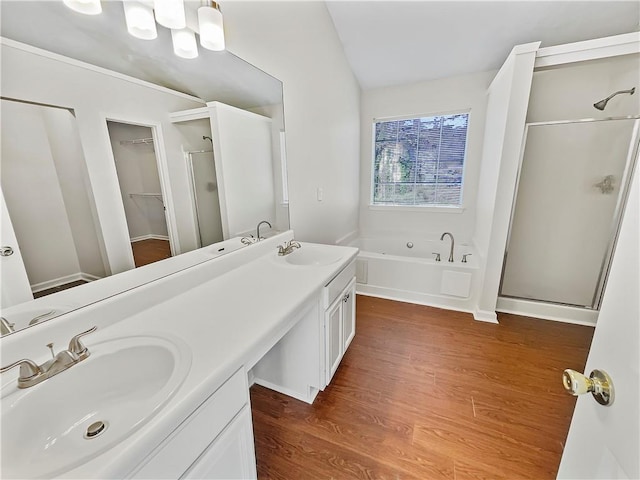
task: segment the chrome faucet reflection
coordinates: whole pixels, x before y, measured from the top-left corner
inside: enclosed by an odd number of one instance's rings
[[[5,318],[4,317],[0,317],[0,329],[1,333],[0,337],[10,333],[12,333],[16,330],[14,328],[15,324],[10,322]]]
[[[22,359],[10,365],[0,368],[0,373],[3,373],[17,366],[20,366],[20,374],[18,378],[18,388],[24,389],[40,383],[84,360],[89,357],[90,353],[86,346],[81,342],[80,338],[93,332],[98,328],[94,327],[73,337],[69,343],[68,349],[62,351],[57,354],[53,354],[53,344],[46,345],[51,349],[53,358],[40,365],[28,359]]]
[[[264,238],[260,236],[260,226],[264,224],[266,224],[270,227],[268,228],[272,228],[272,226],[268,221],[264,220],[260,222],[259,222],[256,228],[256,237],[258,241]]]
[[[284,244],[278,246],[278,254],[279,256],[283,256],[287,255],[291,253],[297,248],[301,248],[301,247],[300,243],[294,240],[290,240]]]
[[[443,233],[440,239],[441,241],[445,239],[443,238],[448,235],[450,237],[451,241],[450,256],[449,254],[448,262],[454,262],[454,239],[453,235],[449,232],[444,232],[446,233]]]

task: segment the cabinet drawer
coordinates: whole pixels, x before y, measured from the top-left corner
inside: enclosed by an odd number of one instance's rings
[[[130,478],[178,478],[183,475],[209,445],[225,428],[248,401],[248,387],[246,374],[242,368],[231,377],[191,415],[144,461],[142,466]]]
[[[327,309],[344,290],[355,275],[356,269],[355,260],[348,265],[333,279],[325,287],[323,293],[323,298],[324,308]]]

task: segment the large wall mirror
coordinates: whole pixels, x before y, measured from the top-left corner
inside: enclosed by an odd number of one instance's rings
[[[200,49],[198,59],[188,60],[174,56],[169,31],[159,27],[157,40],[145,41],[128,36],[121,2],[102,2],[103,14],[93,17],[74,13],[60,1],[1,2],[1,139],[2,246],[13,246],[13,254],[3,249],[1,263],[3,334],[11,323],[17,331],[172,272],[171,268],[150,268],[146,264],[254,233],[258,223],[266,219],[273,228],[262,228],[263,235],[289,229],[284,140],[284,114],[281,82],[230,53]],[[134,278],[130,272],[138,267],[147,273]],[[126,281],[114,281],[117,274],[129,275]],[[196,8],[201,2],[186,2],[187,9]],[[250,135],[253,141],[238,141]]]

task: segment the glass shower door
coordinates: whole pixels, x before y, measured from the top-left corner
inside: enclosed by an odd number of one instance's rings
[[[189,156],[192,181],[192,187],[196,212],[197,225],[200,239],[200,246],[203,247],[222,241],[223,237],[216,171],[214,161],[213,152],[207,151],[190,152]]]
[[[631,168],[637,153],[638,133],[637,119],[626,119],[570,122],[529,125],[505,260],[500,295],[506,297],[540,301],[591,308],[598,308],[600,294],[609,264]]]

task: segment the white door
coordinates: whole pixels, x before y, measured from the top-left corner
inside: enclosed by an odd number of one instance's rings
[[[605,370],[612,379],[615,390],[614,403],[610,406],[601,406],[588,394],[579,397],[576,406],[557,478],[566,479],[640,479],[640,358],[639,347],[640,339],[639,272],[640,260],[639,209],[640,203],[639,168],[636,168],[617,246],[585,370],[587,377],[593,369]]]
[[[0,279],[2,287],[0,308],[5,308],[28,301],[33,300],[33,296],[23,260],[17,241],[13,227],[2,192],[0,191],[1,214],[0,221],[0,242],[3,249],[3,254],[0,258]]]

